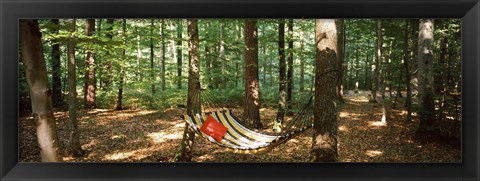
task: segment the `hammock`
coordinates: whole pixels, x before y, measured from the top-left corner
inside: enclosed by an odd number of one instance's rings
[[[234,115],[232,111],[224,108],[220,110],[190,114],[186,114],[182,116],[183,120],[187,122],[190,128],[205,139],[219,146],[236,153],[255,153],[260,151],[264,151],[268,149],[283,143],[293,138],[306,130],[313,127],[313,111],[312,100],[313,96],[311,96],[307,103],[295,115],[280,133],[269,133],[249,128],[244,123],[244,122]],[[227,128],[227,131],[223,138],[219,141],[199,130],[209,115],[213,116],[217,121]],[[202,94],[204,99],[209,100],[208,102],[218,105],[218,103],[213,95],[206,94]]]

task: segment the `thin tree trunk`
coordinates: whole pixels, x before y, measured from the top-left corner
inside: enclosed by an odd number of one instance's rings
[[[160,67],[161,75],[160,73],[161,80],[161,84],[160,86],[162,91],[165,91],[166,87],[165,68],[165,31],[164,33],[165,25],[165,20],[163,19],[161,20],[160,31],[160,38],[161,38],[160,42],[159,57]]]
[[[284,121],[284,118],[286,106],[286,82],[285,78],[286,68],[285,55],[284,51],[285,49],[284,34],[285,28],[285,24],[284,20],[279,20],[278,32],[279,32],[278,46],[279,60],[279,95],[278,110],[276,118],[276,122],[281,125]]]
[[[154,50],[153,37],[154,23],[154,19],[151,19],[150,36],[150,74],[151,82],[151,87],[152,95],[154,95],[156,90],[155,86],[155,82],[154,65]]]
[[[122,61],[120,64],[120,70],[119,87],[117,97],[116,110],[122,110],[123,108],[122,101],[123,103],[123,90],[125,75],[124,65],[126,61],[126,49],[124,48],[123,47],[121,53]],[[122,32],[121,37],[122,35],[123,42],[125,46],[127,45],[126,30],[126,19],[123,19],[122,22]]]
[[[311,156],[310,160],[314,162],[335,162],[338,160],[337,141],[337,116],[336,107],[334,102],[336,99],[336,88],[338,76],[337,73],[338,69],[337,48],[337,36],[335,20],[331,19],[317,19],[315,28],[316,52],[315,85],[314,118],[314,131],[312,145]]]
[[[111,87],[113,76],[111,72],[112,62],[110,59],[112,59],[110,54],[109,51],[106,51],[106,59],[107,59],[104,63],[104,72],[103,70],[104,75],[102,76],[104,76],[101,82],[103,82],[103,84],[102,88],[106,90],[109,90]],[[113,26],[114,20],[112,19],[107,19],[106,23],[107,25],[106,32],[107,30],[106,37],[110,40],[108,41],[112,41],[113,37]],[[99,75],[102,75],[100,72]]]
[[[246,46],[245,55],[245,71],[244,84],[245,88],[244,109],[244,118],[247,123],[251,123],[254,128],[262,128],[262,124],[260,121],[260,115],[259,111],[260,103],[260,95],[258,75],[258,34],[256,24],[258,24],[256,20],[249,19],[245,21],[244,26],[245,48]]]
[[[189,63],[188,86],[187,111],[187,113],[192,114],[201,112],[200,96],[200,63],[199,46],[198,23],[198,19],[188,19],[187,21],[189,41],[188,46],[189,44]],[[180,152],[180,156],[178,157],[178,161],[190,162],[192,158],[191,152],[194,141],[195,132],[189,129],[187,122],[185,126]]]
[[[305,89],[305,70],[305,65],[303,57],[304,43],[304,33],[303,29],[301,30],[300,31],[300,49],[301,51],[299,55],[300,57],[300,79],[299,88],[300,92],[303,92]]]
[[[87,69],[85,73],[85,83],[84,90],[85,88],[84,101],[85,101],[84,105],[85,109],[94,109],[97,107],[96,102],[96,88],[95,69],[95,64],[94,53],[92,49],[88,49],[90,50],[87,50],[86,63]],[[86,22],[86,36],[91,36],[93,31],[95,30],[95,19],[87,19]]]
[[[433,62],[433,56],[434,24],[432,19],[420,19],[419,26],[418,51],[418,78],[419,106],[419,110],[420,124],[418,130],[420,132],[430,132],[435,130],[435,112],[434,103]]]
[[[70,38],[67,43],[68,67],[68,87],[69,95],[68,93],[69,100],[68,98],[69,106],[69,129],[70,143],[69,148],[72,155],[76,157],[84,155],[84,150],[82,150],[79,139],[78,127],[77,118],[76,107],[77,103],[76,96],[77,98],[76,85],[76,71],[75,48],[75,43]],[[68,20],[69,26],[69,32],[74,34],[75,30],[75,19]]]
[[[287,86],[286,84],[287,89],[286,94],[287,92],[286,101],[286,110],[287,114],[290,114],[291,107],[292,101],[293,80],[293,72],[294,74],[293,65],[293,19],[289,19],[288,22],[288,38],[289,36],[288,43],[288,55],[287,62],[288,60],[287,67],[288,67],[287,74]]]
[[[225,23],[224,21],[220,21],[220,57],[222,61],[221,74],[222,72],[222,90],[225,90],[227,86],[226,81],[227,83],[226,76],[226,65],[225,48]]]
[[[377,40],[376,55],[377,67],[376,65],[377,83],[377,92],[376,96],[377,102],[378,103],[382,106],[382,116],[381,121],[382,123],[386,123],[387,114],[386,109],[384,98],[385,93],[384,78],[384,74],[382,66],[383,66],[382,50],[383,40],[381,21],[379,18],[377,21]]]
[[[406,83],[407,93],[405,106],[407,110],[407,116],[406,120],[407,122],[411,122],[412,120],[412,102],[411,81],[410,65],[409,64],[410,60],[408,54],[409,53],[408,48],[408,21],[405,22],[404,37],[404,64],[406,80],[405,85]]]
[[[178,19],[180,20],[177,20],[177,39],[176,43],[177,47],[176,46],[177,56],[177,88],[180,89],[182,88],[182,49],[182,20]]]
[[[62,92],[61,87],[62,89],[61,80],[61,73],[60,66],[61,68],[60,55],[60,44],[57,42],[52,42],[52,48],[51,52],[52,62],[51,61],[52,69],[52,101],[54,106],[56,106],[62,103]],[[53,29],[52,30],[52,34],[56,35],[59,31],[59,19],[52,19],[51,22],[55,25]]]
[[[267,66],[267,60],[266,49],[266,45],[265,41],[260,42],[262,43],[262,58],[263,62],[262,67],[262,73],[263,77],[262,82],[264,86],[266,83],[266,78],[267,70],[266,72]],[[262,34],[262,36],[265,36],[266,31],[265,28],[265,24],[263,24],[261,28]]]
[[[338,28],[337,43],[337,58],[338,63],[337,68],[338,66],[337,91],[337,98],[340,102],[344,102],[343,93],[343,74],[344,50],[344,40],[345,42],[344,36],[345,32],[344,25],[344,19],[341,19],[337,20],[338,24],[337,23]]]
[[[27,20],[21,19],[19,29],[21,53],[21,59],[25,67],[26,78],[30,89],[30,93],[33,117],[36,129],[37,139],[39,144],[41,157],[42,162],[62,162],[62,157],[59,151],[59,140],[57,135],[56,122],[53,113],[52,103],[51,99],[52,91],[48,86],[46,64],[43,53],[43,49],[41,41],[41,34],[39,29],[37,20]]]

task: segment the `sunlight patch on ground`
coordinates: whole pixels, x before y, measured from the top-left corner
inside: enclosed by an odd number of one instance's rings
[[[109,138],[113,140],[116,139],[125,139],[128,137],[126,135],[122,134],[118,135],[114,135]]]
[[[368,156],[371,157],[375,157],[383,155],[383,152],[382,151],[374,150],[368,150],[364,153]]]
[[[369,121],[368,124],[369,127],[383,127],[387,126],[387,122],[377,121]]]
[[[126,152],[122,152],[111,154],[109,154],[105,155],[103,159],[104,161],[111,160],[115,161],[116,160],[120,160],[130,158],[134,158],[132,159],[139,160],[145,158],[151,155],[151,150],[148,148],[144,149],[142,149]]]
[[[348,132],[349,130],[346,126],[342,125],[343,126],[339,126],[338,129],[340,131],[344,132]]]
[[[94,114],[101,113],[109,111],[109,109],[93,109],[86,112],[86,113],[90,114]]]
[[[181,131],[177,131],[172,133],[167,133],[163,131],[159,131],[161,132],[150,133],[147,135],[150,139],[153,142],[159,144],[157,143],[162,143],[168,140],[177,139],[181,139],[182,137],[183,136]]]
[[[368,103],[369,101],[368,97],[364,96],[360,96],[356,97],[353,97],[349,99],[353,102],[365,103]]]

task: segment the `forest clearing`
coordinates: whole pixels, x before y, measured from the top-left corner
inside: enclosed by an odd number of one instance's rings
[[[20,42],[19,74],[19,161],[24,162],[394,162],[434,163],[439,162],[462,163],[462,132],[461,21],[457,19],[34,19],[21,19],[19,25]]]
[[[150,110],[125,110],[117,111],[105,109],[83,110],[79,119],[79,132],[83,133],[80,137],[82,147],[87,153],[82,157],[64,157],[64,161],[73,162],[173,162],[182,138],[182,133],[185,123],[177,117],[185,110],[175,108],[160,111]],[[459,144],[452,144],[440,139],[415,135],[415,129],[418,124],[418,119],[414,115],[414,122],[408,123],[401,120],[406,111],[404,107],[392,112],[392,121],[385,125],[376,124],[381,117],[381,110],[373,103],[369,103],[367,97],[362,96],[345,97],[346,102],[339,111],[338,131],[339,162],[420,162],[424,163],[441,162],[461,162],[461,150]],[[192,161],[197,162],[308,162],[310,152],[312,132],[308,131],[284,144],[273,148],[269,151],[256,154],[236,154],[225,150],[200,138],[195,141]],[[20,120],[21,148],[20,159],[24,162],[38,161],[40,156],[36,140],[31,117],[25,117]],[[67,126],[68,116],[67,112],[56,112],[55,116],[58,121],[59,137],[68,137]],[[274,108],[267,108],[262,115],[268,120],[273,120],[275,113]],[[67,140],[63,140],[62,145],[68,145]]]

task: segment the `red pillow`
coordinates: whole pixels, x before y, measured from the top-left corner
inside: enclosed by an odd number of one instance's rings
[[[208,135],[212,137],[217,141],[220,142],[227,131],[227,128],[217,121],[213,116],[209,115],[207,119],[203,124],[200,129],[203,132]]]

